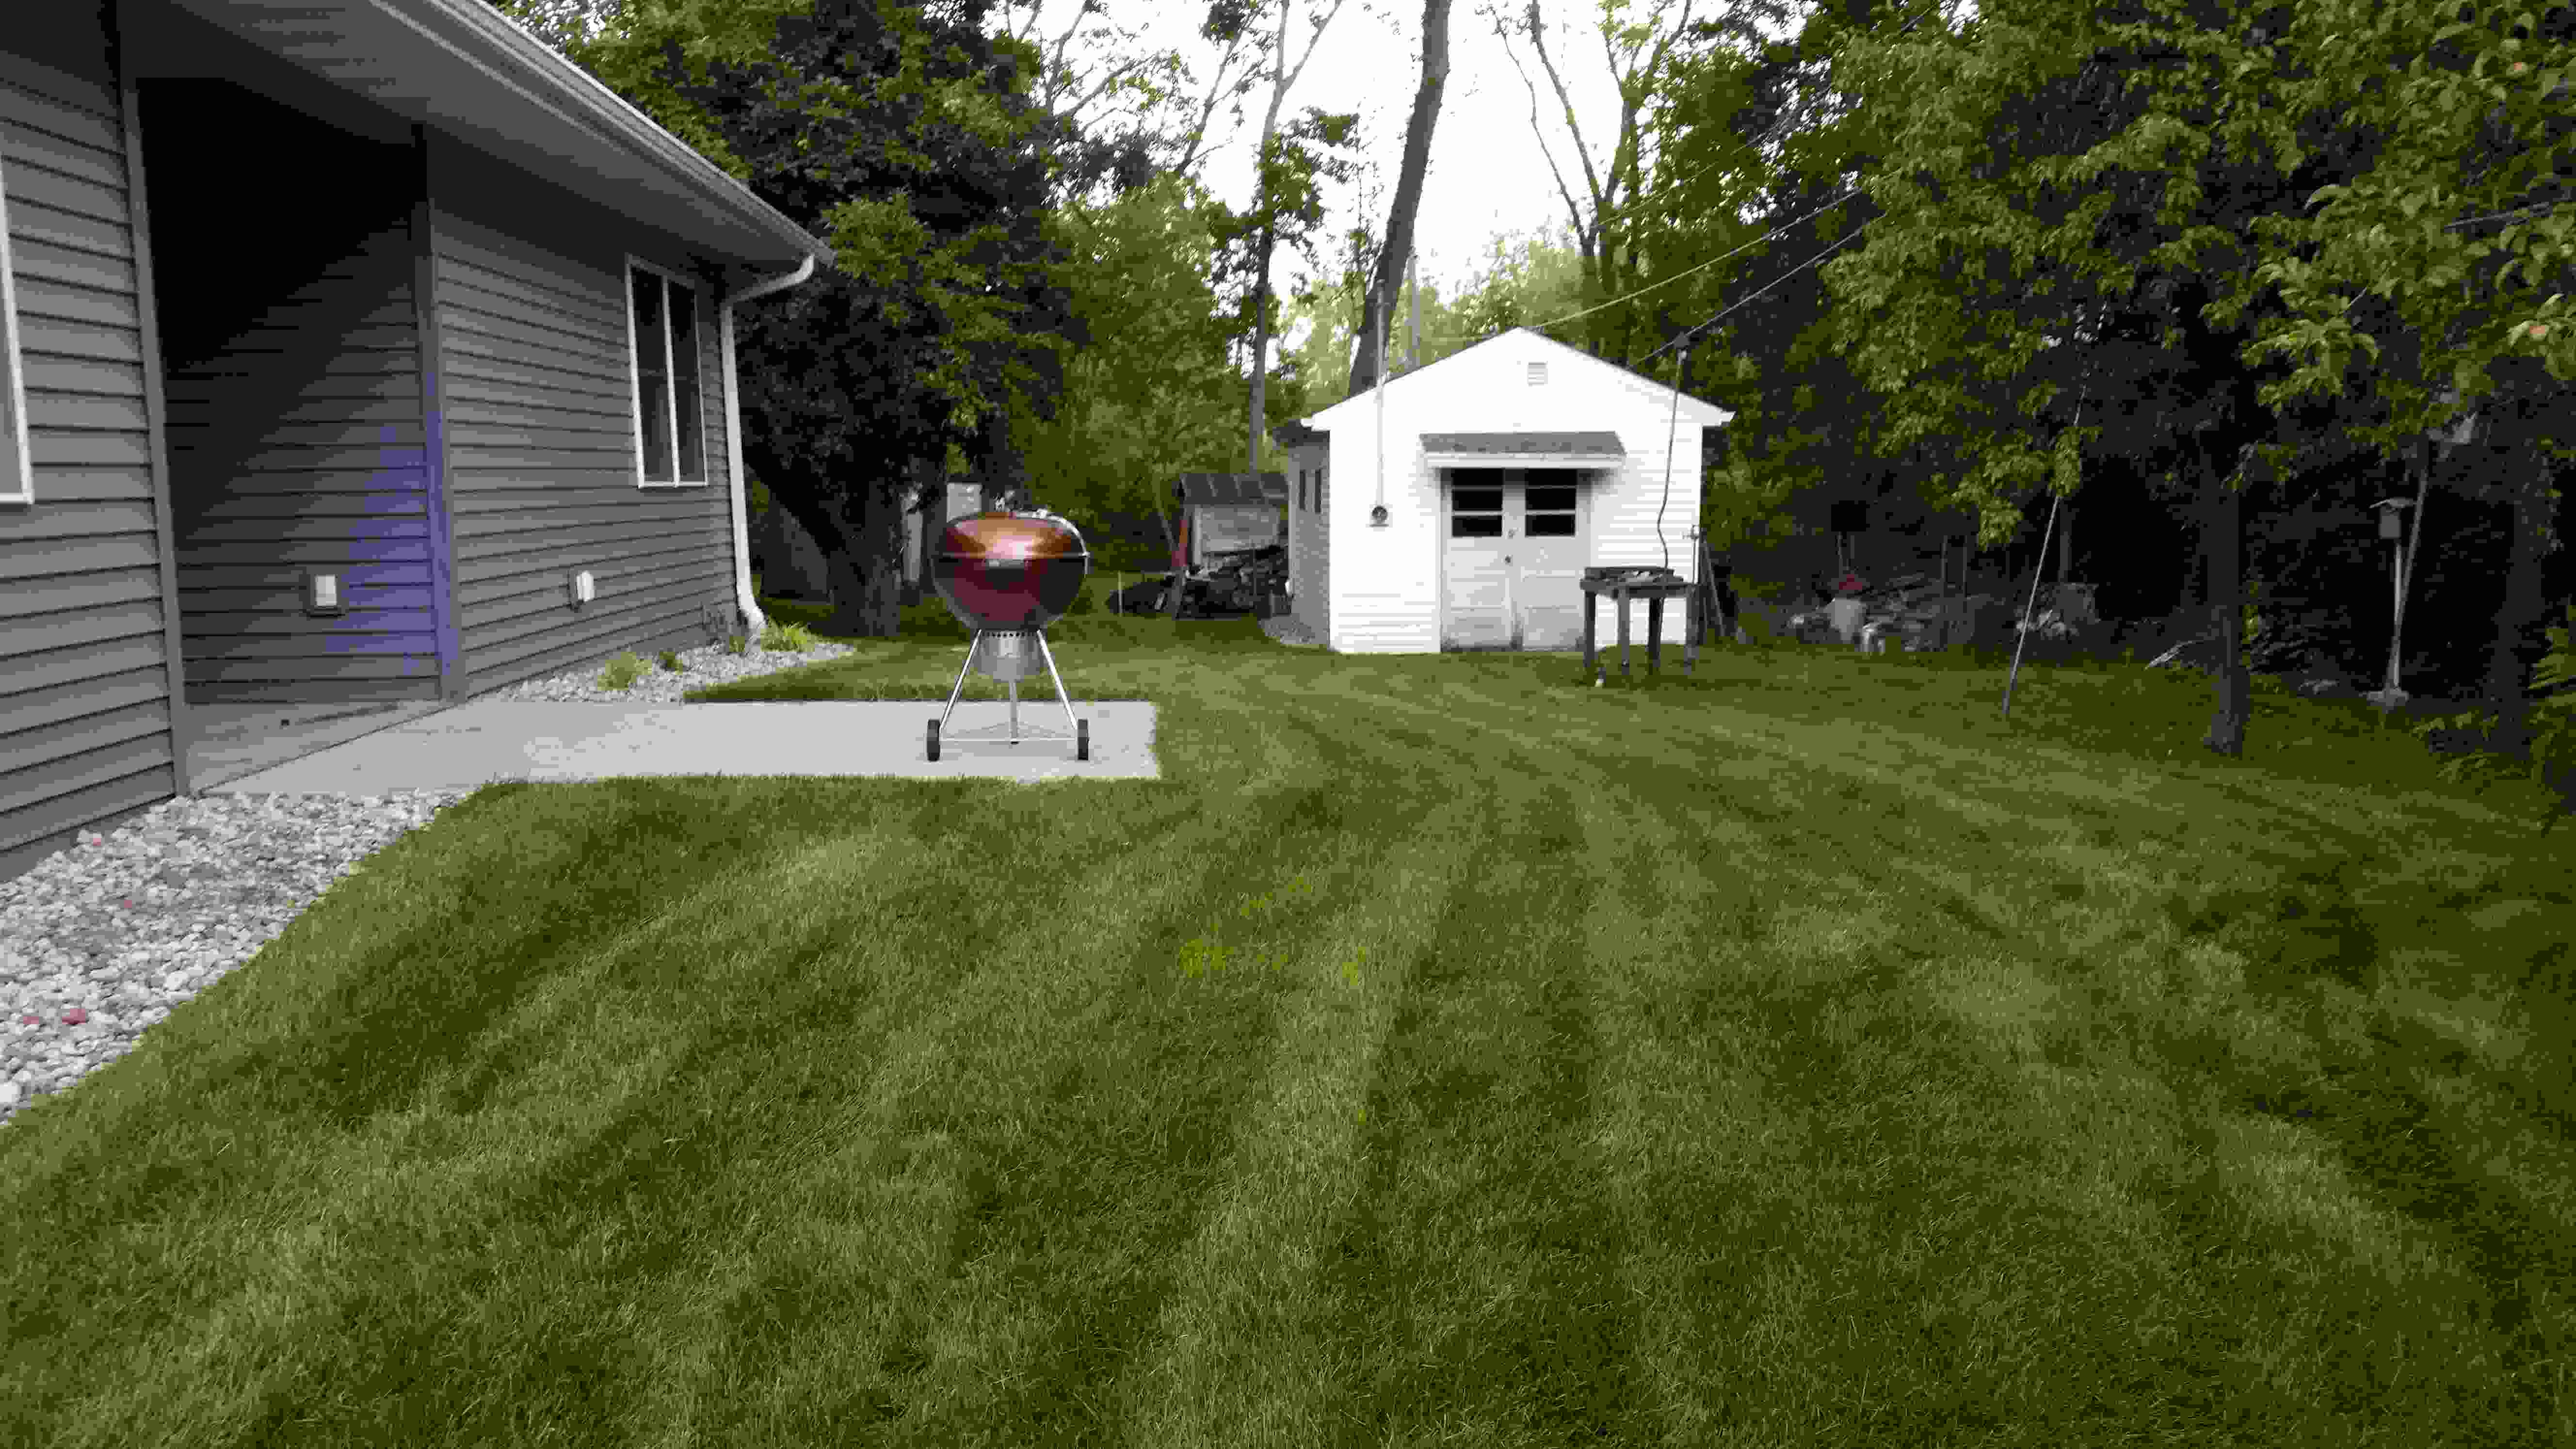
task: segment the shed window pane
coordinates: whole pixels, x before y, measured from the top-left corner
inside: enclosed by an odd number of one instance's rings
[[[1572,486],[1542,486],[1533,484],[1526,489],[1526,506],[1530,512],[1572,512],[1576,507],[1576,489]]]
[[[1453,489],[1453,511],[1460,513],[1500,513],[1502,509],[1502,489],[1498,487],[1474,487]]]
[[[1452,516],[1451,538],[1475,538],[1500,537],[1502,533],[1502,518],[1501,514],[1479,514],[1457,513]]]
[[[696,328],[696,294],[693,288],[676,282],[669,284],[670,353],[673,361],[673,389],[677,429],[678,479],[691,482],[706,482],[703,434],[703,401],[700,346]]]

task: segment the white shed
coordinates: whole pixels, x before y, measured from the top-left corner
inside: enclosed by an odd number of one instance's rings
[[[1702,428],[1726,425],[1732,413],[1520,327],[1388,382],[1378,391],[1347,399],[1282,432],[1295,464],[1290,534],[1292,613],[1339,653],[1417,653],[1456,649],[1579,650],[1585,602],[1579,583],[1588,566],[1663,565],[1696,582]],[[1687,609],[1666,606],[1663,638],[1678,644],[1687,631]],[[1631,637],[1646,639],[1647,604],[1632,602]],[[1604,603],[1600,637],[1615,640],[1617,624]]]

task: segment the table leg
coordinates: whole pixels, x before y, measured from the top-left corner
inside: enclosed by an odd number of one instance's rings
[[[1685,646],[1683,667],[1686,679],[1692,675],[1698,649],[1701,641],[1699,629],[1694,629],[1689,636]]]
[[[1612,594],[1613,606],[1617,613],[1618,639],[1621,656],[1623,683],[1630,678],[1630,646],[1631,630],[1626,605],[1629,600],[1623,589]]]
[[[1596,684],[1603,678],[1597,667],[1598,652],[1596,646],[1597,606],[1599,596],[1587,590],[1584,595],[1585,620],[1584,639],[1584,670],[1596,674]]]
[[[1660,673],[1660,655],[1661,619],[1664,612],[1665,600],[1660,595],[1649,599],[1649,624],[1647,646],[1650,673]]]

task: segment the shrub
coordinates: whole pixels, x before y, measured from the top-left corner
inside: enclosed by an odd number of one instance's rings
[[[741,656],[747,652],[749,641],[741,633],[729,636],[726,642],[726,650],[730,655]]]
[[[613,692],[627,690],[646,670],[645,662],[631,651],[624,651],[613,657],[606,666],[598,682],[602,689]]]
[[[685,667],[675,652],[667,649],[660,653],[659,658],[660,666],[665,670],[671,672],[683,672]]]
[[[773,621],[764,631],[760,643],[764,650],[800,653],[809,648],[814,641],[806,626],[799,624],[780,625]]]

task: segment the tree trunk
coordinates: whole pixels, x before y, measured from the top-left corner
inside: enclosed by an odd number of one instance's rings
[[[1250,385],[1249,424],[1247,444],[1247,472],[1260,473],[1260,448],[1266,433],[1265,401],[1266,365],[1269,337],[1267,324],[1274,235],[1272,227],[1263,228],[1255,301],[1256,312]]]
[[[1171,581],[1161,602],[1161,612],[1177,620],[1181,612],[1186,578],[1186,560],[1181,558],[1181,543],[1175,532],[1170,513],[1158,508],[1157,517],[1162,522],[1170,555],[1175,561]]]
[[[834,611],[820,627],[820,632],[843,637],[893,637],[899,629],[903,545],[901,501],[880,488],[866,489],[856,496],[801,486],[801,480],[786,487],[773,486],[773,499],[806,525],[825,554],[825,571]]]
[[[2206,546],[2209,568],[2209,609],[2218,640],[2220,658],[2214,686],[2214,713],[2203,743],[2209,750],[2224,756],[2242,756],[2250,705],[2250,672],[2243,657],[2242,602],[2242,491],[2236,480],[2220,475],[2214,453],[2203,458],[2207,487],[2214,491],[2209,501]]]
[[[2512,473],[2508,496],[2512,514],[2512,536],[2504,597],[2498,616],[2482,693],[2499,720],[2489,746],[2497,753],[2528,761],[2531,742],[2529,676],[2517,647],[2547,609],[2542,561],[2549,542],[2544,532],[2550,519],[2549,468],[2535,447],[2516,446],[2501,461]]]
[[[1353,367],[1347,396],[1357,396],[1375,386],[1380,362],[1375,346],[1382,318],[1390,318],[1412,257],[1416,219],[1427,172],[1428,155],[1441,106],[1450,63],[1448,30],[1451,0],[1424,0],[1422,71],[1409,121],[1399,177],[1380,254],[1362,306],[1360,360]]]

